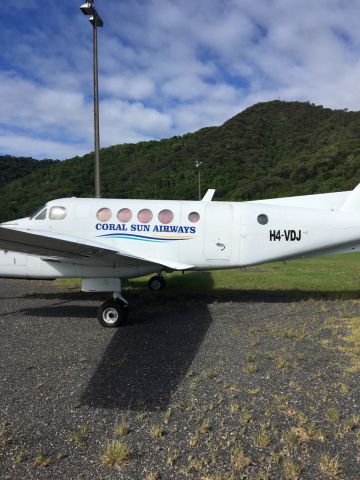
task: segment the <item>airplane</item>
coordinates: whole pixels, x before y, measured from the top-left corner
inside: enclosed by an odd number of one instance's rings
[[[164,271],[191,271],[240,268],[275,261],[360,251],[360,184],[351,191],[238,202],[213,201],[214,189],[208,190],[201,201],[112,199],[100,198],[63,198],[50,201],[27,217],[0,224],[0,277],[41,279],[70,278],[82,278],[82,292],[112,292],[114,298],[99,305],[97,316],[102,326],[112,328],[125,325],[128,314],[128,303],[123,294],[123,288],[128,279],[154,274],[147,283],[151,289],[158,290],[165,287]]]

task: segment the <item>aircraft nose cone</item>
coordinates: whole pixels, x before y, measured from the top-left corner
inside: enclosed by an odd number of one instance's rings
[[[20,218],[22,219],[17,219],[6,222],[1,223],[0,225],[3,226],[19,226],[25,223],[23,222],[28,219],[24,218]]]

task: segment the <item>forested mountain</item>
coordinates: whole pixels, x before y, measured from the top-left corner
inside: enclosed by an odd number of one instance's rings
[[[47,160],[39,161],[29,157],[16,157],[7,155],[5,156],[0,156],[0,188],[13,180],[24,176],[34,171],[48,166],[55,162],[51,160]]]
[[[273,101],[254,105],[218,127],[205,128],[194,133],[163,140],[113,146],[101,150],[102,193],[104,197],[191,199],[197,199],[197,171],[195,167],[195,160],[202,161],[202,190],[216,188],[216,200],[242,200],[346,190],[352,189],[360,180],[360,112],[335,111],[308,103]],[[8,183],[0,189],[0,220],[5,220],[26,215],[34,208],[51,199],[66,196],[93,196],[93,153],[82,157],[54,163]]]

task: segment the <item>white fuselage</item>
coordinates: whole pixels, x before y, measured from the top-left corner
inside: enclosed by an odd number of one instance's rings
[[[43,218],[25,218],[5,223],[4,227],[25,229],[31,232],[48,232],[76,237],[80,241],[92,241],[111,249],[144,259],[155,259],[164,263],[189,265],[194,270],[206,270],[243,267],[277,260],[355,251],[360,250],[360,212],[338,208],[350,192],[248,202],[178,201],[152,200],[92,199],[71,198],[54,200],[46,205],[47,212]],[[155,272],[154,265],[126,265],[104,259],[96,259],[92,262],[77,259],[64,261],[60,258],[23,254],[10,251],[0,251],[0,277],[36,278],[78,277],[95,278],[132,278]],[[49,213],[52,207],[62,207],[66,214],[63,219],[49,219]],[[130,219],[121,216],[125,208]],[[98,212],[104,208],[103,218]]]

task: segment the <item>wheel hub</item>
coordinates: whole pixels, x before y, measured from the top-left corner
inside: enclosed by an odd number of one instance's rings
[[[115,308],[111,307],[107,307],[103,312],[103,318],[106,323],[111,324],[115,324],[119,317],[118,311]]]
[[[152,285],[153,289],[156,290],[160,290],[161,288],[161,282],[158,280],[153,280]]]

